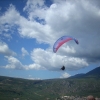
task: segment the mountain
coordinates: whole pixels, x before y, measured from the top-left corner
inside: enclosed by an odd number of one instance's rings
[[[92,75],[96,76],[100,76],[100,67],[98,67],[92,70],[87,73],[86,72],[86,76]]]
[[[70,78],[81,78],[86,74],[82,73],[81,74],[77,74],[73,76],[69,77]]]
[[[17,78],[8,77],[0,76],[0,100],[47,100],[48,97],[49,99],[50,100],[55,100],[55,98],[60,97],[65,95],[70,96],[75,96],[80,97],[84,96],[93,95],[96,97],[100,97],[100,78],[98,77],[96,78],[96,76],[100,75],[100,67],[98,67],[85,74],[80,74],[73,76],[74,78],[55,79],[41,80],[32,80]],[[90,77],[91,75],[92,77]],[[94,75],[95,77],[93,77]]]
[[[86,78],[91,77],[100,78],[100,67],[98,67],[90,71],[85,74],[81,73],[82,74],[77,74],[73,76],[69,77],[70,78]]]

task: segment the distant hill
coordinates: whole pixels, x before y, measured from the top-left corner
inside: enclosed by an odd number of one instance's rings
[[[94,95],[96,97],[100,97],[100,77],[97,77],[98,76],[100,71],[100,67],[98,67],[85,74],[80,74],[73,76],[74,78],[55,79],[41,80],[32,80],[17,78],[8,77],[4,76],[0,76],[0,100],[47,100],[48,97],[49,99],[50,100],[55,100],[55,98],[60,97],[66,95],[71,96],[75,96],[79,97],[83,96]],[[95,77],[93,77],[94,75]]]
[[[73,76],[69,77],[70,78],[81,78],[86,74],[80,73],[82,74],[77,74]]]
[[[69,77],[70,78],[83,78],[88,77],[86,78],[90,77],[93,77],[100,78],[100,67],[98,67],[90,71],[85,74],[81,73],[82,74],[77,74],[73,76]]]
[[[85,74],[88,76],[89,75],[93,75],[97,76],[100,75],[100,67],[98,67],[92,70]]]

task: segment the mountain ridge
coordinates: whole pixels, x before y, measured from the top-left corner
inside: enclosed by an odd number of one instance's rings
[[[92,77],[100,77],[100,66],[98,67],[97,67],[86,73],[83,73],[77,74],[73,76],[69,77],[70,78],[79,78]]]

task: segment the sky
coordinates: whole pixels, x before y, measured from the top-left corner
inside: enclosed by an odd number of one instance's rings
[[[37,80],[38,79],[44,79],[65,78],[75,75],[75,74],[86,73],[95,68],[100,66],[100,0],[0,0],[0,76],[5,76],[21,78]],[[71,36],[75,38],[79,41],[78,45],[72,40],[68,42],[63,44],[58,50],[55,54],[53,51],[53,46],[56,41],[57,40],[63,36]],[[60,70],[63,65],[65,66],[65,70],[64,71]]]

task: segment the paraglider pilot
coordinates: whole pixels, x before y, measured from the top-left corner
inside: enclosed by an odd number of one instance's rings
[[[62,66],[61,70],[65,70],[65,66]]]

